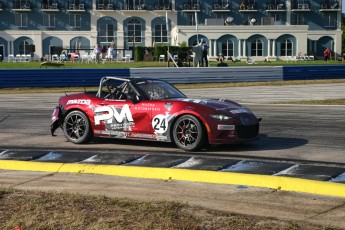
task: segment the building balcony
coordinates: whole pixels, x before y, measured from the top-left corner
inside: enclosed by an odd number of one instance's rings
[[[85,12],[84,4],[69,4],[67,11],[70,12]]]
[[[296,4],[295,6],[294,4],[291,11],[296,12],[309,12],[311,11],[310,4]]]
[[[45,11],[43,12],[48,11],[48,12],[50,11],[54,11],[52,12],[57,11],[59,11],[58,7],[58,3],[53,3],[49,5],[47,4],[42,4],[41,7],[41,11]]]
[[[217,13],[217,12],[219,13],[230,12],[230,4],[221,5],[219,4],[214,4],[213,7],[212,12]]]
[[[112,4],[98,4],[97,7],[97,11],[113,11],[114,9],[114,5]]]
[[[29,3],[24,3],[26,4],[19,4],[21,5],[16,4],[12,9],[13,11],[17,11],[20,12],[18,11],[24,12],[31,11],[31,7]]]
[[[322,12],[336,12],[342,10],[339,8],[339,4],[337,2],[331,5],[329,4],[321,4],[320,7],[319,11]]]
[[[137,5],[125,5],[123,9],[121,10],[125,12],[128,11],[132,11],[130,12],[137,11],[146,11],[147,9],[146,5],[144,4],[141,4]]]
[[[255,6],[254,4],[247,4],[241,3],[239,8],[239,12],[243,13],[247,13],[256,12],[258,11]]]
[[[285,12],[286,10],[284,6],[284,4],[279,4],[275,5],[267,5],[266,8],[266,12]]]
[[[171,10],[172,8],[170,2],[169,4],[161,5],[163,4],[158,4],[153,6],[152,9],[155,11],[162,11]]]
[[[200,12],[200,8],[199,4],[184,4],[183,7],[182,11],[188,13],[188,12],[191,13]]]

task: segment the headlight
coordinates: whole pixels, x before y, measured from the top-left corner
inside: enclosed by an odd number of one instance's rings
[[[210,116],[215,119],[218,120],[223,121],[231,119],[231,117],[225,115],[217,114],[211,114]]]

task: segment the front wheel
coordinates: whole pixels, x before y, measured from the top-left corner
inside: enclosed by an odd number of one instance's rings
[[[175,144],[180,148],[187,151],[193,151],[199,149],[204,143],[204,137],[205,135],[203,127],[200,121],[195,117],[191,115],[183,115],[176,121],[173,127],[173,131],[172,133]]]
[[[88,118],[83,112],[79,111],[72,111],[65,117],[63,125],[63,130],[66,137],[70,142],[77,144],[87,143],[92,137],[92,134],[89,120]]]

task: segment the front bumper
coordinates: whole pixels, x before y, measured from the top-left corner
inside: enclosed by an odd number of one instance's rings
[[[54,136],[55,136],[54,133],[55,132],[57,128],[61,127],[61,122],[62,118],[61,120],[62,113],[61,108],[60,106],[56,106],[54,110],[53,111],[51,118],[51,125],[50,127],[51,131],[51,135]]]

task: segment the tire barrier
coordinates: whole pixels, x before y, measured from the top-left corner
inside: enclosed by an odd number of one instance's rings
[[[53,69],[0,69],[0,88],[29,87],[55,87],[78,86],[97,86],[101,77],[109,75],[112,76],[129,76],[133,77],[140,76],[145,77],[158,78],[169,81],[171,83],[208,83],[245,82],[275,81],[298,80],[333,79],[341,79],[345,78],[345,65],[313,65],[309,66],[278,66],[262,67],[258,66],[221,68],[142,68],[124,69],[69,69],[65,68]]]

